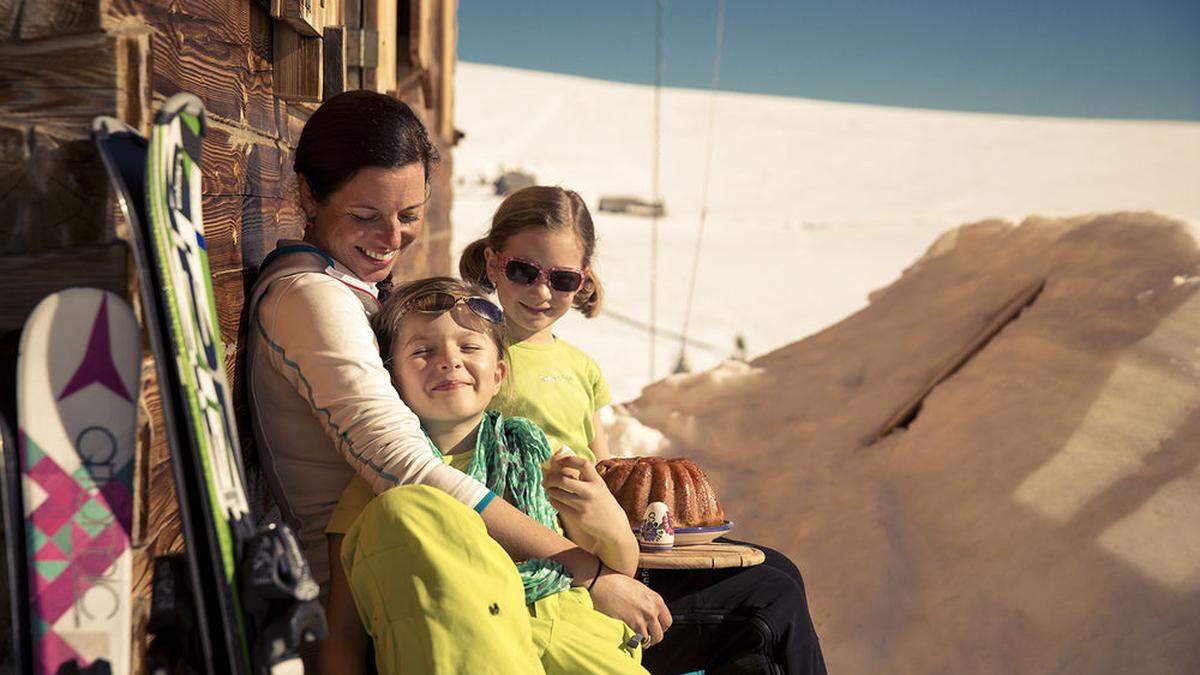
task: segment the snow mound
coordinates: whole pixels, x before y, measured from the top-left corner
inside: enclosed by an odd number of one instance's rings
[[[671,453],[671,445],[662,432],[643,424],[620,403],[610,407],[603,408],[600,412],[600,422],[604,429],[612,457],[648,456]]]
[[[1028,218],[1018,226],[999,220],[977,222],[943,235],[893,284],[872,294],[869,306],[825,330],[742,365],[728,363],[702,374],[673,377],[648,387],[628,408],[642,422],[665,433],[673,453],[693,457],[711,475],[739,536],[789,553],[805,573],[811,606],[832,672],[865,673],[1200,673],[1200,341],[1200,250],[1184,223],[1150,213],[1126,212],[1065,219]],[[888,434],[879,434],[895,421],[906,422]]]

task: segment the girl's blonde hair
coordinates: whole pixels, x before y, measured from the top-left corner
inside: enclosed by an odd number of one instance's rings
[[[488,233],[465,248],[460,259],[459,270],[463,279],[491,290],[493,286],[488,278],[485,249],[501,252],[509,237],[533,228],[539,228],[551,231],[572,230],[583,247],[583,267],[587,269],[584,283],[573,299],[573,307],[589,318],[598,314],[603,297],[603,288],[591,264],[595,246],[595,234],[592,219],[584,201],[576,192],[556,186],[531,186],[512,193],[500,205],[494,215]]]
[[[379,344],[380,352],[385,365],[390,365],[395,338],[399,335],[402,320],[407,316],[413,300],[427,294],[437,292],[447,293],[458,298],[486,295],[486,291],[478,286],[450,277],[432,277],[405,283],[394,290],[384,303],[380,312],[373,317],[371,323]],[[496,347],[499,361],[507,361],[507,352],[502,325],[494,324],[481,318],[478,323],[482,325],[482,332],[492,340]]]

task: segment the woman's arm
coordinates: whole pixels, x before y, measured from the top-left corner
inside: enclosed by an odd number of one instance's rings
[[[599,562],[597,557],[561,535],[529,517],[503,499],[495,498],[486,506],[481,515],[488,532],[514,560],[518,562],[533,558],[547,558],[563,564],[574,579],[573,586],[587,586],[598,572]]]
[[[330,564],[330,592],[326,608],[328,635],[320,644],[318,655],[319,672],[330,673],[365,674],[368,636],[360,620],[340,558],[341,545],[344,538],[343,534],[328,534],[327,539]]]
[[[530,519],[510,504],[498,498],[492,500],[484,509],[482,516],[489,532],[516,561],[535,557],[550,558],[564,565],[574,578],[573,586],[590,586],[590,594],[598,611],[623,621],[635,631],[651,638],[651,644],[661,641],[663,632],[671,625],[671,616],[664,602],[660,596],[630,575],[616,573],[606,567],[601,571],[597,558],[560,535]]]
[[[431,453],[419,421],[399,397],[382,362],[367,316],[358,297],[340,282],[324,274],[306,273],[275,280],[259,305],[251,327],[261,341],[272,368],[288,382],[324,430],[333,448],[369,483],[376,494],[400,484],[423,484],[439,488],[474,509],[489,493],[481,483],[442,462]]]

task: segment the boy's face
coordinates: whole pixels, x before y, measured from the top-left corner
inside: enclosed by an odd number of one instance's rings
[[[466,421],[481,414],[498,391],[506,372],[506,364],[498,359],[497,347],[488,335],[473,328],[483,321],[460,303],[450,311],[435,315],[412,312],[404,317],[393,345],[391,369],[393,382],[405,402],[429,429],[430,424],[454,424]]]
[[[504,310],[510,333],[518,341],[546,331],[571,308],[576,293],[553,290],[545,279],[528,285],[519,284],[508,279],[497,255],[489,250],[486,254],[488,263],[487,272],[489,279],[496,288],[497,296]],[[507,256],[533,261],[544,268],[559,267],[581,268],[583,259],[583,246],[572,230],[545,230],[533,228],[507,238],[502,251]]]

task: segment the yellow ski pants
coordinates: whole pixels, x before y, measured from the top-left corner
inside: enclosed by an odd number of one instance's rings
[[[341,559],[363,624],[374,642],[377,667],[382,675],[405,673],[475,673],[532,674],[585,673],[606,674],[647,673],[640,665],[640,648],[630,649],[624,646],[633,633],[624,623],[594,610],[589,593],[580,587],[557,593],[526,607],[522,583],[512,560],[487,532],[480,515],[438,489],[426,486],[399,486],[374,498],[354,522],[342,544]]]

